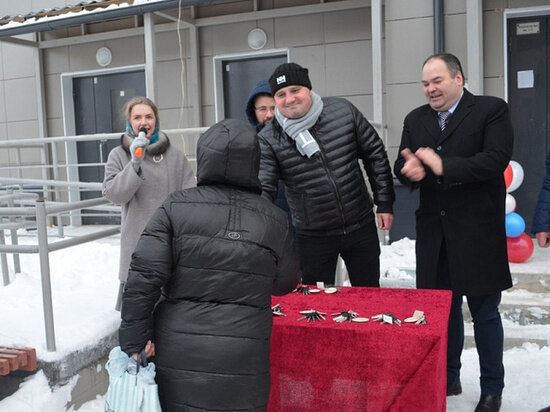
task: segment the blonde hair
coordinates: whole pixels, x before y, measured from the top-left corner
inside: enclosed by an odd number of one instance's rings
[[[124,114],[129,121],[133,107],[139,104],[143,104],[149,106],[153,111],[156,119],[158,119],[158,109],[154,102],[148,98],[143,96],[134,97],[127,102],[124,107]]]

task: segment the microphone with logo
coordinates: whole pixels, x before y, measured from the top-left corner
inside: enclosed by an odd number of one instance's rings
[[[136,158],[140,158],[143,156],[144,148],[142,147],[137,147],[134,153]],[[143,127],[139,129],[138,133],[138,137],[141,137],[146,138],[146,129]]]

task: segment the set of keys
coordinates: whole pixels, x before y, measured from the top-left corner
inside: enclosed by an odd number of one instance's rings
[[[305,319],[309,322],[311,321],[313,322],[327,319],[323,316],[327,313],[319,312],[313,309],[309,309],[309,310],[300,311],[299,313],[305,316],[298,318],[298,321]]]
[[[412,317],[411,317],[404,319],[404,322],[409,323],[421,324],[426,325],[427,321],[424,312],[419,310],[415,310]]]
[[[359,317],[357,312],[350,310],[330,314],[332,315],[334,321],[339,323],[348,322],[369,322],[369,317]],[[325,316],[326,313],[317,311],[313,309],[298,312],[304,316],[297,319],[300,320],[307,320],[307,322],[312,322],[326,320]],[[390,313],[383,313],[371,317],[373,321],[381,321],[381,324],[394,324],[401,326],[401,321],[394,315]],[[404,322],[409,323],[421,324],[426,325],[427,321],[424,312],[416,309],[411,317],[404,319]],[[271,307],[272,313],[275,316],[287,316],[283,312],[283,308],[279,303]]]
[[[304,295],[308,295],[314,293],[319,293],[322,291],[327,294],[331,294],[335,293],[339,291],[339,288],[335,287],[331,287],[311,288],[309,287],[304,285],[300,285],[293,291],[296,292],[301,293]]]
[[[286,316],[286,314],[282,312],[284,308],[278,304],[275,305],[271,307],[272,313],[273,315],[278,316]]]
[[[373,322],[374,321],[381,321],[381,324],[395,324],[399,326],[401,326],[401,321],[394,315],[390,313],[384,313],[382,314],[376,315],[372,317]]]
[[[332,316],[336,316],[332,319],[336,322],[341,323],[348,321],[349,322],[365,322],[369,321],[369,318],[363,317],[359,317],[357,312],[356,312],[350,310],[331,314]]]
[[[301,293],[304,295],[308,295],[311,293],[318,293],[321,291],[318,289],[314,289],[307,286],[301,285],[294,290],[294,291],[300,293]]]

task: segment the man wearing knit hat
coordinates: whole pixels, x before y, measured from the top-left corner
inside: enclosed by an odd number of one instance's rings
[[[380,250],[374,214],[375,203],[379,229],[390,230],[393,219],[392,208],[395,196],[391,171],[383,143],[372,126],[357,108],[347,100],[339,98],[321,98],[312,89],[307,69],[295,63],[284,63],[276,68],[269,81],[276,105],[275,118],[259,134],[261,150],[260,178],[264,196],[274,200],[277,196],[277,182],[282,179],[287,189],[287,200],[291,211],[301,263],[302,284],[314,284],[319,281],[333,285],[338,255],[344,259],[352,286],[379,286],[379,258]],[[361,159],[372,190],[374,204],[367,187],[360,165]]]

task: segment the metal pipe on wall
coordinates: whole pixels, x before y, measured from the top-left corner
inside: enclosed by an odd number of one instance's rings
[[[434,54],[441,53],[445,51],[444,33],[444,0],[433,0],[434,24],[433,22],[434,42]]]

